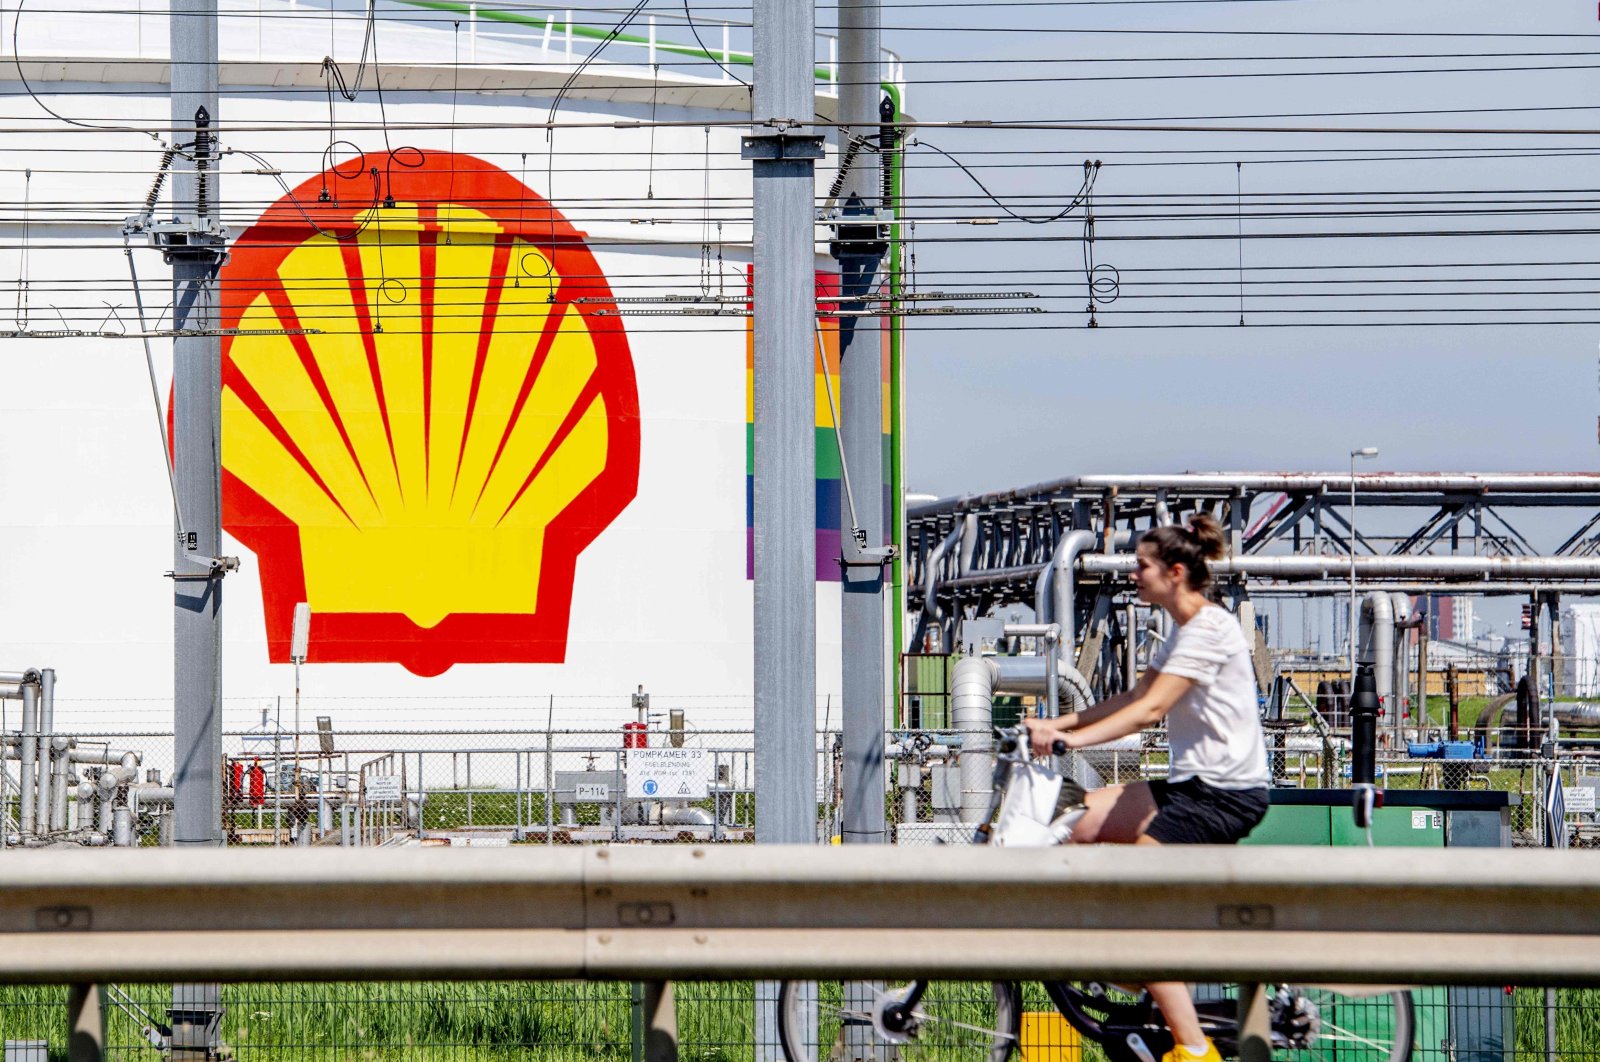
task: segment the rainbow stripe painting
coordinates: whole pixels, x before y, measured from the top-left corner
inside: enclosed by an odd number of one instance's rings
[[[838,317],[823,317],[821,325],[824,364],[816,366],[815,383],[816,526],[815,530],[816,574],[817,581],[841,581],[841,528],[843,497],[838,446],[826,387],[831,386],[835,403],[839,400]],[[754,322],[746,320],[746,527],[747,533],[746,578],[753,578],[754,510]],[[889,426],[888,318],[858,318],[857,328],[864,333],[871,330],[880,336],[881,362],[884,383],[882,425]],[[883,527],[889,524],[891,437],[883,435]],[[816,296],[825,299],[839,293],[839,276],[834,273],[816,273]],[[863,333],[856,342],[861,343],[870,337]],[[857,494],[857,506],[866,504]]]

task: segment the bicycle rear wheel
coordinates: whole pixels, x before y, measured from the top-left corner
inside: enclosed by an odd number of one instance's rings
[[[1003,982],[931,982],[901,1022],[884,1014],[892,1004],[906,999],[911,986],[837,981],[785,981],[780,986],[777,1009],[780,1040],[788,1062],[825,1062],[832,1058],[856,1058],[862,1046],[872,1045],[875,1057],[886,1058],[890,1048],[905,1062],[1007,1062],[1019,1042],[1021,1017],[1017,986]]]

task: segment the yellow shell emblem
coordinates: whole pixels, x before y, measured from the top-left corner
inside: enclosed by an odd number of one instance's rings
[[[612,294],[582,236],[541,199],[503,171],[472,157],[437,153],[402,168],[378,158],[358,203],[317,203],[321,188],[350,186],[351,163],[313,179],[272,207],[240,239],[224,272],[224,325],[246,329],[307,330],[306,334],[233,336],[224,347],[222,433],[224,526],[260,557],[270,659],[287,662],[293,605],[303,599],[313,608],[312,660],[397,663],[427,676],[469,662],[559,662],[564,656],[576,557],[634,497],[639,461],[638,403],[631,357],[619,317],[600,315]]]

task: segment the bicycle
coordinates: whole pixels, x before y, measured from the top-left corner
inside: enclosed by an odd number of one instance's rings
[[[813,1062],[860,1057],[865,1045],[874,1057],[929,1058],[1007,1062],[1022,1042],[1023,991],[1015,982],[995,982],[985,985],[920,981],[884,990],[865,982],[781,982],[777,1004],[780,1041],[789,1062]],[[1272,1049],[1306,1062],[1409,1062],[1415,1030],[1414,1006],[1409,991],[1385,988],[1273,985],[1266,988]],[[1027,730],[1020,726],[999,730],[992,796],[987,814],[974,830],[973,843],[1006,846],[1036,846],[1063,842],[1084,810],[1082,787],[1029,757]],[[1045,981],[1042,990],[1055,1011],[1085,1039],[1099,1045],[1110,1062],[1157,1062],[1174,1045],[1166,1024],[1148,993],[1103,984]],[[1195,1000],[1202,1027],[1224,1056],[1238,1057],[1237,1000],[1219,989]],[[1053,751],[1060,756],[1066,747],[1058,741]]]

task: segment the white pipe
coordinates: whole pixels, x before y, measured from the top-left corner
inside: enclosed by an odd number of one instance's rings
[[[1370,591],[1363,599],[1360,618],[1360,643],[1359,662],[1373,665],[1377,696],[1384,711],[1393,712],[1393,685],[1394,627],[1393,603],[1388,593],[1381,591]]]
[[[53,714],[54,704],[54,669],[41,669],[39,673],[39,700],[36,762],[37,794],[35,809],[35,823],[37,831],[44,834],[52,829],[54,805],[52,794],[54,771],[52,740],[54,732]]]
[[[136,817],[142,806],[149,805],[171,805],[175,798],[175,790],[170,786],[158,786],[136,785],[128,788],[128,807]]]
[[[936,625],[942,617],[937,603],[936,590],[938,582],[938,570],[946,553],[961,537],[963,525],[957,525],[934,549],[927,559],[925,568],[924,611]],[[941,650],[947,648],[943,644],[943,633],[941,629]]]
[[[49,810],[49,828],[53,833],[65,830],[67,822],[68,785],[69,765],[66,756],[72,742],[71,738],[64,736],[54,736],[50,741],[52,754],[51,777],[51,785],[52,797]]]
[[[663,825],[681,825],[709,827],[713,825],[713,819],[711,814],[707,809],[690,806],[663,809],[662,818]]]
[[[21,832],[25,840],[34,833],[37,791],[35,778],[38,747],[37,742],[38,716],[38,688],[34,683],[23,685],[21,734],[20,739],[20,801],[19,820]]]
[[[1600,580],[1600,557],[1444,556],[1400,556],[1386,555],[1355,557],[1356,575],[1367,580],[1438,579],[1513,581],[1531,579]],[[1343,555],[1262,555],[1248,554],[1208,562],[1208,569],[1217,576],[1238,575],[1264,579],[1307,580],[1349,580],[1350,559]],[[1128,574],[1137,566],[1134,554],[1088,554],[1078,559],[1078,571],[1083,574]]]
[[[943,513],[998,507],[1071,491],[1100,494],[1113,489],[1126,493],[1163,491],[1194,492],[1214,491],[1223,498],[1238,490],[1253,492],[1311,493],[1339,491],[1348,493],[1352,477],[1347,473],[1274,474],[1270,473],[1192,473],[1172,475],[1097,475],[1062,478],[1002,491],[948,498],[909,508],[907,518],[922,519]],[[1355,475],[1358,492],[1377,493],[1522,493],[1527,494],[1600,493],[1600,476],[1553,473],[1487,473],[1414,474],[1380,472]]]
[[[1391,686],[1394,696],[1394,706],[1391,720],[1397,749],[1403,733],[1405,706],[1410,694],[1410,675],[1407,666],[1407,646],[1412,617],[1410,596],[1399,592],[1391,592],[1390,596],[1395,624],[1394,634],[1393,675]]]
[[[963,657],[954,668],[951,689],[951,722],[962,738],[959,766],[961,785],[961,821],[977,825],[989,807],[994,766],[992,700],[997,693],[1039,695],[1047,689],[1046,657]],[[1086,707],[1093,703],[1088,683],[1075,668],[1058,658],[1058,677],[1075,696],[1075,706]]]
[[[128,806],[119,806],[114,809],[112,837],[114,845],[118,847],[133,847],[133,816]]]
[[[951,722],[962,738],[959,768],[961,787],[961,821],[973,825],[979,823],[988,808],[994,765],[992,722],[992,704],[995,673],[989,658],[964,657],[957,664],[953,673],[951,691]]]
[[[137,768],[125,764],[101,772],[97,784],[102,793],[109,794],[114,794],[117,789],[137,780]]]
[[[1075,529],[1062,535],[1049,563],[1041,573],[1036,584],[1035,611],[1038,623],[1058,623],[1062,632],[1063,653],[1068,656],[1076,641],[1075,602],[1075,565],[1080,555],[1092,548],[1095,542],[1095,534],[1087,529]]]
[[[964,575],[971,572],[976,555],[977,543],[977,536],[976,531],[978,520],[977,514],[969,514],[964,517],[962,534],[959,543],[958,566],[958,575]]]
[[[1006,656],[980,657],[990,666],[993,679],[991,695],[1012,694],[1039,696],[1047,692],[1045,657]],[[1064,659],[1057,658],[1057,678],[1065,687],[1063,700],[1070,702],[1072,710],[1087,708],[1095,702],[1087,679],[1071,664]]]
[[[136,769],[142,758],[140,753],[132,751],[91,746],[86,748],[74,748],[67,754],[72,763],[103,765],[118,765]]]

